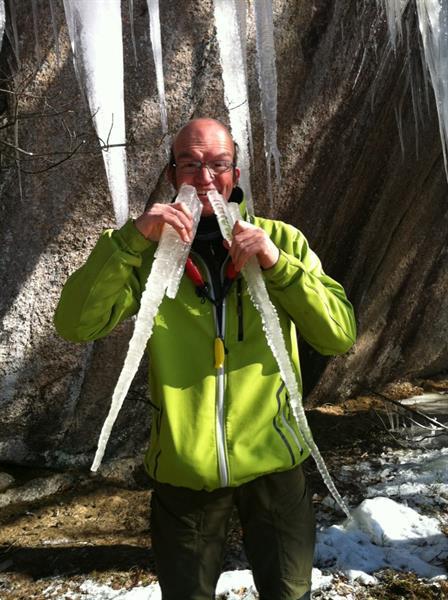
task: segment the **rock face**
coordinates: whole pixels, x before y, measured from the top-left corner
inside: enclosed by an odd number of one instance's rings
[[[435,374],[447,368],[448,343],[447,188],[432,90],[426,99],[414,15],[408,10],[404,35],[410,43],[387,53],[386,21],[376,4],[344,0],[320,0],[310,3],[274,0],[279,90],[278,144],[282,155],[283,181],[277,185],[272,212],[267,199],[262,130],[253,53],[255,48],[253,23],[249,22],[249,71],[255,154],[252,182],[257,212],[291,222],[304,232],[330,275],[343,282],[357,311],[359,340],[350,354],[324,361],[303,347],[305,378],[312,402],[328,402],[401,378]],[[39,63],[35,56],[32,16],[23,2],[16,7],[21,66],[17,65],[12,46],[6,39],[0,59],[3,81],[1,87],[14,93],[2,94],[2,167],[0,185],[1,220],[0,303],[1,333],[0,376],[0,461],[58,466],[89,464],[127,348],[133,323],[125,323],[107,339],[84,345],[73,345],[58,338],[51,319],[64,281],[84,260],[103,229],[114,225],[102,160],[74,73],[62,11],[56,14],[60,55],[58,59],[47,2],[39,5]],[[209,115],[227,121],[211,1],[167,0],[160,4],[169,123],[171,134],[192,116]],[[128,4],[123,4],[129,185],[132,216],[138,216],[149,198],[167,198],[172,193],[162,175],[165,163],[145,0],[133,0],[137,63],[133,51]],[[107,456],[129,456],[146,445],[150,420],[145,381],[146,367],[142,365],[111,436]],[[15,153],[4,141],[34,154]],[[20,179],[15,165],[18,158],[22,171]],[[82,148],[70,156],[83,139]]]

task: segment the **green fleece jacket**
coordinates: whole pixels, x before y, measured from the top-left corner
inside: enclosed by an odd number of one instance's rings
[[[176,299],[163,299],[148,346],[150,397],[153,413],[150,442],[145,461],[148,473],[158,481],[191,488],[211,490],[224,486],[236,486],[267,473],[289,469],[303,461],[309,453],[293,418],[286,390],[274,358],[266,342],[260,317],[250,299],[245,283],[233,285],[224,302],[222,329],[226,353],[223,368],[216,368],[214,344],[218,329],[216,311],[212,302],[201,302],[190,279],[184,274]],[[254,217],[254,224],[264,229],[280,250],[280,257],[275,266],[263,272],[270,296],[277,310],[287,347],[301,388],[301,382],[296,329],[307,342],[324,355],[345,353],[354,344],[356,333],[353,310],[342,287],[323,272],[319,259],[309,248],[306,240],[300,231],[285,223]],[[69,278],[63,290],[55,317],[55,327],[62,337],[75,342],[95,340],[106,335],[119,323],[137,312],[141,295],[153,261],[156,244],[146,240],[130,221],[120,229],[103,233],[85,264]],[[198,255],[195,260],[206,282],[211,277]]]

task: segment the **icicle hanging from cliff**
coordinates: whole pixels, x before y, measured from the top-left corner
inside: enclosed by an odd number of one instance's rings
[[[272,5],[271,0],[258,0],[253,3],[255,13],[256,29],[257,63],[261,100],[262,116],[264,127],[264,145],[267,165],[268,191],[272,208],[271,158],[274,162],[276,175],[278,183],[280,179],[280,155],[277,145],[277,83],[276,62]]]
[[[247,7],[246,0],[236,0],[236,12],[242,52],[243,64],[245,70],[246,88],[247,98],[249,95],[247,65]],[[247,123],[250,157],[253,161],[253,149],[252,132],[250,114],[250,110],[247,111]]]
[[[1,50],[4,32],[5,26],[6,17],[5,10],[4,0],[0,0],[0,50]]]
[[[250,116],[247,89],[246,72],[239,26],[237,8],[235,0],[214,0],[214,15],[220,54],[224,87],[224,100],[229,113],[229,117],[232,135],[239,148],[239,157],[238,161],[241,172],[240,182],[245,194],[249,213],[253,215],[253,207],[250,180],[250,163],[249,144]]]
[[[436,101],[439,123],[439,127],[446,173],[448,178],[447,150],[448,138],[448,5],[446,1],[438,0],[416,0],[417,10],[420,30],[423,42],[424,56],[430,75]]]
[[[390,41],[395,51],[398,41],[402,40],[402,16],[408,4],[409,0],[379,0],[384,6],[386,12]]]
[[[119,227],[128,219],[128,200],[126,150],[124,146],[126,142],[123,79],[123,54],[120,0],[104,0],[100,3],[89,0],[64,0],[64,5],[75,63],[78,77],[87,97],[92,115],[97,135],[101,143],[106,171],[117,224]]]
[[[159,0],[147,0],[148,9],[150,21],[150,35],[156,73],[156,80],[159,98],[159,102],[161,118],[162,130],[165,135],[168,131],[167,116],[164,81],[161,38],[160,16],[159,7]]]

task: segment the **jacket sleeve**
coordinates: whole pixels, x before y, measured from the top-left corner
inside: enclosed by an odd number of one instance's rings
[[[270,294],[290,316],[295,323],[301,336],[314,348],[323,355],[343,354],[354,344],[356,337],[356,326],[353,308],[346,295],[342,286],[324,273],[319,258],[309,247],[307,241],[301,232],[291,226],[276,222],[271,237],[280,250],[279,260],[272,268],[263,272]]]
[[[108,230],[103,233],[84,265],[70,276],[64,287],[55,313],[54,324],[59,334],[67,340],[76,342],[93,340],[106,336],[122,321],[138,311],[142,290],[137,271],[142,263],[142,252],[151,246],[151,242],[147,241],[135,227],[132,221],[128,221],[120,230]]]

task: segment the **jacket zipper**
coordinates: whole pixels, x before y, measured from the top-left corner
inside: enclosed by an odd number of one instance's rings
[[[229,474],[226,451],[226,444],[224,420],[225,372],[224,365],[216,369],[216,393],[215,397],[216,413],[215,426],[216,430],[217,450],[218,465],[221,487],[228,487],[229,483]],[[217,337],[218,337],[224,342],[226,302],[224,297],[222,302],[221,311],[221,321],[219,323],[217,309],[213,302],[213,310]],[[210,291],[214,300],[215,298],[215,291],[213,288],[213,280],[210,272],[205,262],[199,257],[208,279],[210,283]],[[223,281],[223,277],[226,261],[224,261],[221,270],[221,282]]]

